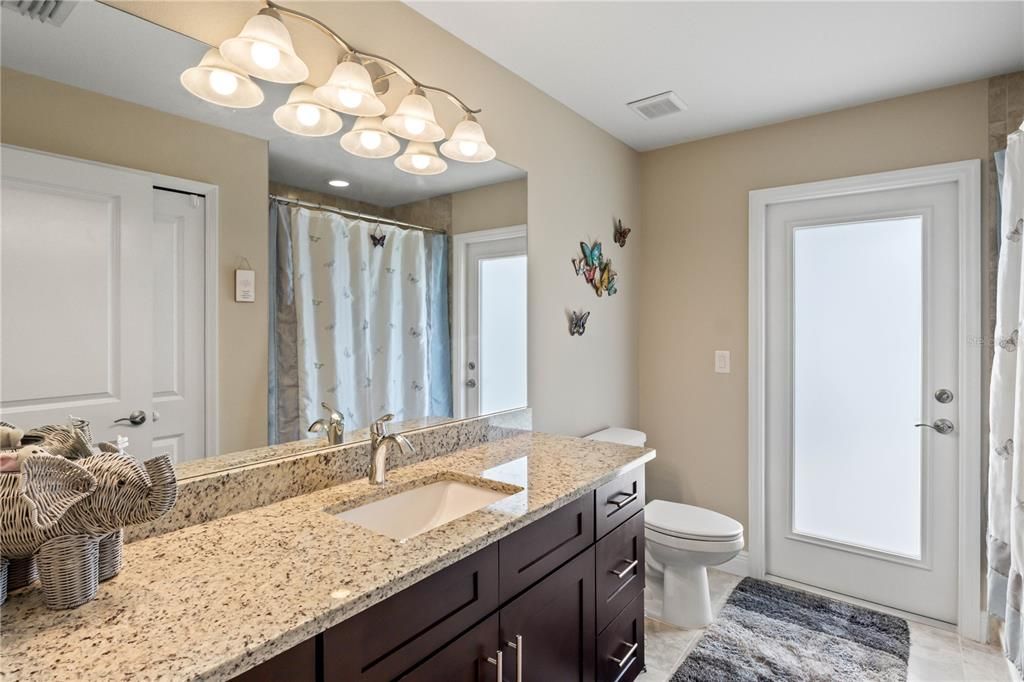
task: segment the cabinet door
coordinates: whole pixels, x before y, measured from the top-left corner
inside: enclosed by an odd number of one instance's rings
[[[494,682],[496,678],[496,666],[488,662],[488,658],[495,659],[498,639],[498,615],[494,614],[452,642],[408,673],[400,678],[404,682]]]
[[[233,682],[314,682],[318,679],[317,670],[317,655],[316,638],[311,638],[303,643],[233,678]]]
[[[546,681],[573,682],[594,680],[595,650],[595,591],[594,587],[595,555],[591,547],[501,609],[499,641],[504,653],[504,682],[542,682]],[[517,642],[517,636],[522,638],[518,650],[508,644]],[[522,660],[522,670],[518,665],[518,660]]]

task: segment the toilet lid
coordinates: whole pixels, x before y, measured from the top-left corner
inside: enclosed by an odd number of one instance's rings
[[[700,507],[654,499],[645,506],[645,525],[655,531],[680,538],[713,541],[724,541],[735,540],[743,534],[743,525],[728,516]]]

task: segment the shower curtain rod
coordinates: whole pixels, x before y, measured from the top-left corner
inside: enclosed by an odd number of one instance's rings
[[[443,234],[448,234],[445,230],[437,228],[409,223],[379,216],[352,211],[273,194],[269,194],[269,198],[275,201],[311,209],[334,213],[348,217],[353,217],[387,225]]]

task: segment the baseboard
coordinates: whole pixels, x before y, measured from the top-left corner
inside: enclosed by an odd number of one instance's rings
[[[748,577],[750,574],[749,568],[750,564],[749,559],[749,555],[746,550],[742,550],[731,560],[714,568],[718,570],[742,577]]]

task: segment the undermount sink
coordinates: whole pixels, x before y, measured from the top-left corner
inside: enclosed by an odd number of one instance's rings
[[[515,493],[485,487],[455,480],[440,480],[392,495],[337,514],[337,518],[354,523],[394,539],[404,540],[437,527],[510,496]]]

